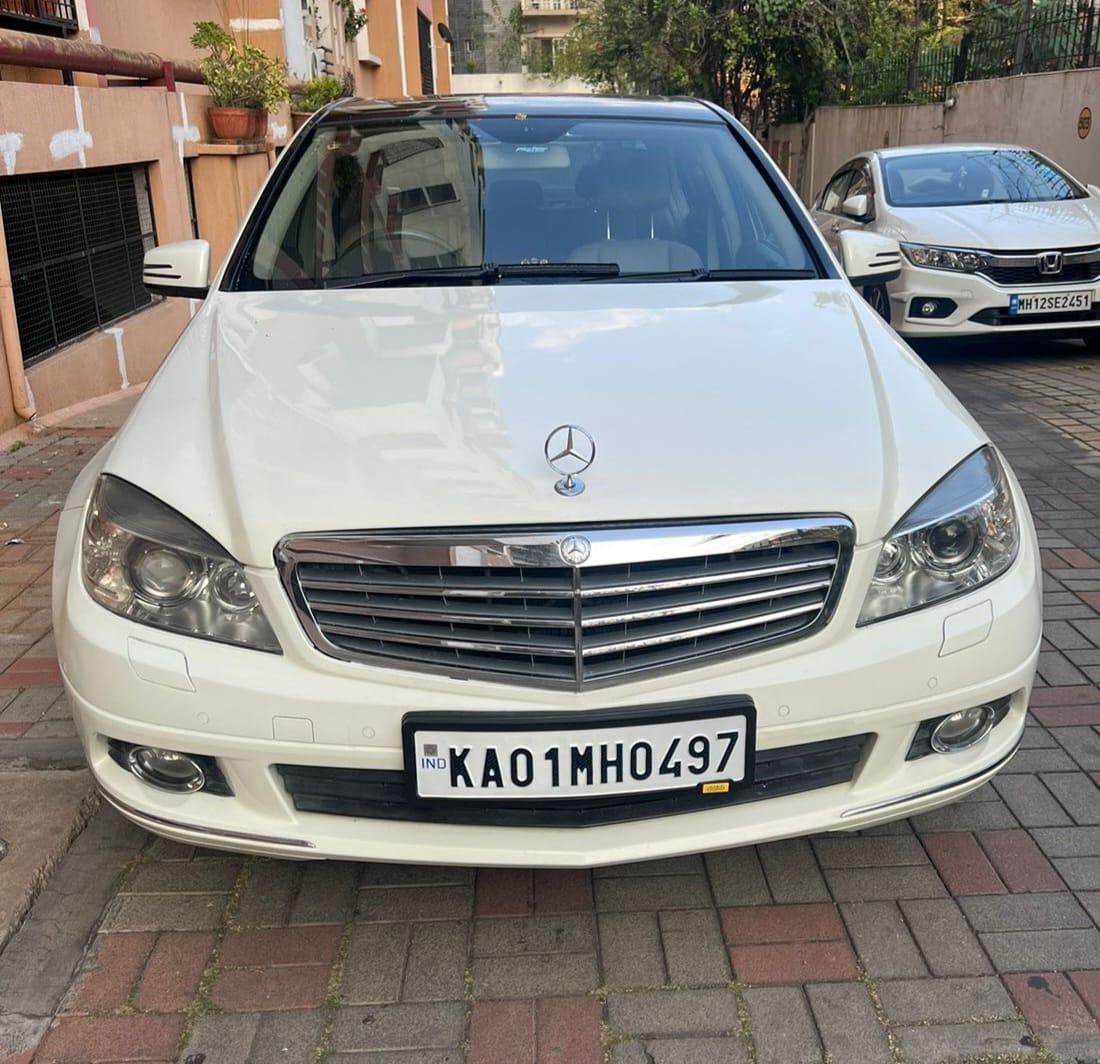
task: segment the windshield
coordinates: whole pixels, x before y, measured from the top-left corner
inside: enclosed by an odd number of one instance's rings
[[[258,233],[236,274],[236,288],[293,289],[396,283],[498,283],[508,280],[605,281],[655,276],[817,276],[814,261],[794,223],[745,150],[725,124],[707,122],[506,116],[463,119],[435,118],[387,122],[360,118],[318,126],[275,196],[259,208]]]
[[[974,149],[887,157],[881,160],[887,202],[896,207],[931,207],[993,203],[1018,203],[1067,200],[1084,197],[1086,192],[1067,175],[1033,152],[1020,149]]]

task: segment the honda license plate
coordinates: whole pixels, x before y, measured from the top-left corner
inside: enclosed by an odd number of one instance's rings
[[[1079,291],[1077,292],[1012,294],[1010,298],[1009,311],[1010,316],[1090,310],[1092,305],[1094,295],[1092,291]]]

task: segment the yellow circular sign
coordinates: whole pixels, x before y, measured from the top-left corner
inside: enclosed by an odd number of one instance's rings
[[[1077,129],[1078,135],[1080,139],[1084,139],[1088,136],[1091,129],[1092,121],[1092,113],[1090,108],[1086,106],[1081,111],[1078,118]]]

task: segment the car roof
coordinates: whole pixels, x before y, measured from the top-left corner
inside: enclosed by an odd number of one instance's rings
[[[378,99],[346,98],[331,104],[318,119],[321,123],[340,122],[350,119],[469,118],[529,116],[533,117],[606,118],[642,118],[723,123],[723,116],[701,101],[688,97],[642,97],[575,94],[516,95],[510,94],[471,94],[463,95]]]
[[[1030,151],[1020,145],[999,143],[942,143],[940,144],[922,144],[876,149],[861,153],[864,157],[892,158],[902,156],[926,154],[936,154],[971,151]]]

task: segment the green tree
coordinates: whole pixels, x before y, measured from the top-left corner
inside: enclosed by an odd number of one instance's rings
[[[899,63],[912,69],[923,48],[957,39],[967,21],[995,0],[590,0],[560,55],[555,73],[578,76],[605,90],[697,95],[722,103],[754,128],[780,117],[803,117],[824,100],[842,98],[849,92],[853,70]]]

